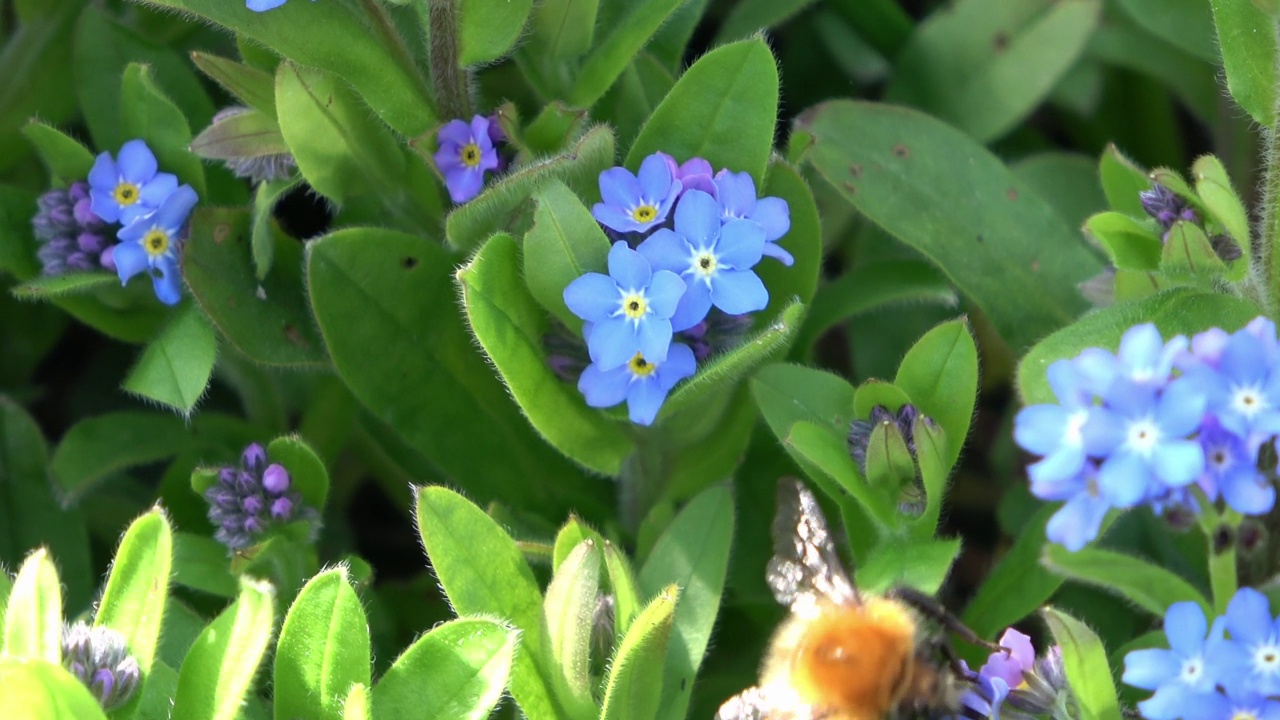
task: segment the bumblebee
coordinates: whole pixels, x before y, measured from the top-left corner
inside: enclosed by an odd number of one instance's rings
[[[716,720],[926,720],[966,717],[959,701],[969,677],[940,633],[925,628],[925,617],[973,642],[991,648],[999,647],[983,641],[933,599],[909,588],[898,588],[881,595],[859,592],[841,565],[820,507],[811,492],[797,480],[785,478],[779,482],[777,512],[772,527],[774,554],[766,570],[766,581],[779,603],[790,608],[791,614],[775,632],[761,670],[759,683],[723,703]]]

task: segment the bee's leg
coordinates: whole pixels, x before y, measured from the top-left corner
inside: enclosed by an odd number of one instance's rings
[[[968,642],[993,651],[1003,651],[1007,656],[1012,650],[981,638],[944,607],[934,598],[909,587],[899,586],[889,591],[887,595],[908,604],[920,612],[934,619],[946,628]]]

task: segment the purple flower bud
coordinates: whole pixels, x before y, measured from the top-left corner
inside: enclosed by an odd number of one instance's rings
[[[247,514],[256,516],[265,508],[266,502],[264,497],[259,494],[254,494],[242,498],[240,502],[240,508]]]
[[[244,532],[252,536],[256,536],[262,533],[265,528],[264,522],[256,516],[250,516],[243,519],[242,527]]]
[[[1193,209],[1189,208],[1185,200],[1175,194],[1168,187],[1158,184],[1153,184],[1151,189],[1140,192],[1139,197],[1142,206],[1149,216],[1157,220],[1163,229],[1168,230],[1179,218],[1192,222],[1198,222],[1198,217]]]
[[[90,199],[86,197],[82,199],[77,200],[73,208],[73,216],[76,222],[82,226],[88,228],[103,228],[105,224],[92,212]]]
[[[257,492],[260,488],[259,482],[255,475],[246,471],[239,471],[237,474],[235,487],[236,491],[242,495],[248,495]]]
[[[100,264],[107,270],[111,272],[116,272],[117,268],[114,258],[115,245],[109,245],[102,253],[99,259]]]
[[[238,476],[238,472],[235,468],[223,466],[218,472],[218,479],[220,484],[227,488],[235,488]]]
[[[290,477],[287,471],[281,465],[273,463],[267,467],[263,474],[263,487],[269,492],[273,494],[278,495],[287,491],[290,485]]]
[[[245,448],[242,454],[241,462],[243,467],[247,470],[254,472],[259,472],[266,461],[266,452],[262,445],[258,443],[252,443]]]
[[[126,639],[119,632],[104,626],[91,626],[81,622],[68,626],[64,626],[62,644],[64,666],[81,682],[86,685],[104,710],[110,711],[123,705],[133,696],[139,684],[140,670],[135,659],[129,653]]]
[[[102,252],[106,245],[105,238],[98,234],[87,232],[83,232],[78,235],[76,240],[77,246],[82,252],[89,254],[98,255]]]
[[[287,497],[280,497],[273,501],[271,507],[271,517],[276,520],[283,521],[287,521],[292,517],[294,506],[293,502]]]
[[[217,486],[207,490],[204,497],[218,509],[225,511],[233,511],[239,508],[238,495],[230,489],[222,486]]]
[[[95,265],[93,257],[83,252],[73,252],[66,258],[66,266],[77,271],[87,271],[93,269]]]

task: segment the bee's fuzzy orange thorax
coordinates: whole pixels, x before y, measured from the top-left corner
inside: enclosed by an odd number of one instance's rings
[[[915,618],[911,610],[893,600],[869,596],[862,604],[842,607],[830,607],[807,621],[796,647],[790,683],[805,701],[816,707],[833,711],[833,715],[851,720],[879,720],[893,707],[911,682],[915,648]]]

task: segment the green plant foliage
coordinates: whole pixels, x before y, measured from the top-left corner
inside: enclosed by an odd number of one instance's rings
[[[481,619],[458,619],[436,627],[413,643],[392,665],[374,687],[371,696],[373,709],[381,716],[477,720],[487,717],[500,698],[509,676],[519,641],[519,632],[493,621]]]
[[[275,697],[274,709],[277,717],[301,717],[342,720],[348,700],[347,693],[355,686],[369,687],[370,681],[370,650],[367,621],[363,609],[343,567],[315,575],[301,591],[286,615],[276,647],[273,681]],[[277,447],[271,454],[274,459],[279,451]]]

